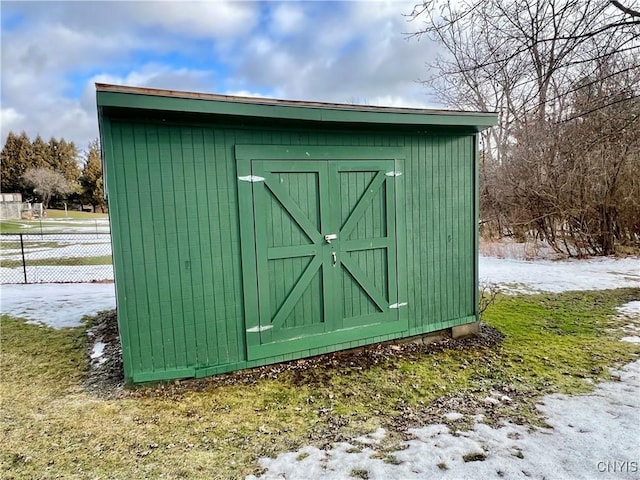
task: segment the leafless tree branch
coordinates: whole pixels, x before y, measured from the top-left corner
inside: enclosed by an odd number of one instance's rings
[[[640,18],[640,11],[625,6],[618,1],[616,0],[610,0],[610,3],[617,8],[623,12],[633,17],[637,17]]]

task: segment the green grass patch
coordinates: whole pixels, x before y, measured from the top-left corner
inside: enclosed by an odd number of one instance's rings
[[[632,360],[640,353],[640,346],[617,341],[623,335],[610,331],[617,323],[612,319],[616,312],[615,307],[640,298],[640,289],[622,289],[613,291],[593,292],[570,292],[558,295],[537,295],[503,298],[487,312],[486,320],[506,335],[502,348],[491,361],[490,368],[498,367],[491,376],[495,378],[503,377],[510,380],[517,380],[518,376],[528,380],[522,383],[535,391],[546,393],[561,391],[567,393],[579,393],[591,389],[590,384],[585,379],[600,380],[608,378],[607,367]]]
[[[51,209],[46,210],[46,218],[60,218],[83,219],[88,220],[93,219],[97,219],[108,218],[108,214],[104,213],[97,213],[83,212],[75,210],[69,210],[65,212],[65,210]]]
[[[615,307],[640,298],[640,289],[502,297],[484,313],[486,322],[506,334],[501,346],[449,349],[433,353],[418,353],[370,366],[346,366],[285,372],[276,376],[235,383],[203,380],[151,385],[133,389],[113,399],[92,395],[81,386],[86,364],[84,349],[85,328],[56,330],[27,324],[19,319],[2,316],[1,357],[3,378],[1,383],[3,447],[0,451],[0,478],[238,478],[259,470],[256,460],[261,456],[271,456],[309,444],[318,445],[338,435],[346,438],[374,431],[378,426],[392,427],[410,411],[428,416],[431,404],[449,396],[481,398],[508,385],[513,400],[502,413],[536,423],[542,422],[534,405],[542,395],[555,392],[573,393],[586,392],[593,386],[588,382],[608,379],[608,368],[627,363],[640,355],[640,345],[622,342],[613,330]],[[365,478],[366,471],[352,471],[354,478]],[[393,454],[381,446],[383,454]]]
[[[28,233],[29,228],[24,228],[24,225],[29,225],[34,222],[23,221],[5,220],[0,220],[0,233],[13,234]]]
[[[37,234],[43,231],[46,233],[64,233],[70,229],[75,232],[81,229],[89,231],[95,231],[98,220],[103,220],[108,218],[108,214],[96,214],[84,212],[73,211],[69,211],[65,214],[64,210],[48,210],[46,217],[40,219],[28,220],[0,220],[0,233],[11,234]],[[104,221],[101,221],[99,226],[104,226]]]
[[[58,242],[46,241],[35,241],[30,239],[24,242],[25,253],[31,249],[54,248],[61,248],[67,246]],[[8,249],[14,249],[16,250],[21,248],[21,244],[20,241],[2,241],[0,244],[0,248],[3,252]]]
[[[75,223],[71,221],[57,220],[44,220],[24,221],[0,220],[0,233],[13,234],[38,235],[42,233],[46,234],[51,233],[60,233],[58,234],[69,233],[69,229],[73,229],[71,233],[76,233],[79,231],[95,232],[96,228],[96,224],[91,222],[81,223]]]
[[[350,473],[350,477],[364,480],[368,480],[369,478],[369,473],[367,470],[361,469],[352,469]]]
[[[27,259],[26,266],[68,266],[91,265],[112,265],[112,256],[108,255],[104,256],[93,256],[71,257],[57,257],[33,259]],[[0,267],[15,268],[22,267],[22,260],[8,260],[0,259]]]

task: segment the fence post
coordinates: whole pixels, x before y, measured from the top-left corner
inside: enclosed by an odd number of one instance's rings
[[[21,252],[22,256],[22,260],[24,279],[24,283],[26,284],[28,283],[27,279],[26,262],[25,258],[24,247],[23,235],[21,232],[20,236]]]

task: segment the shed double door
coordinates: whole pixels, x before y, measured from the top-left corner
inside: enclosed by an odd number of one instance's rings
[[[245,302],[249,301],[247,339],[249,360],[337,345],[406,330],[407,322],[400,313],[398,274],[398,228],[397,209],[399,173],[396,159],[349,158],[334,160],[298,160],[252,159],[250,163],[251,174],[242,180],[251,184],[251,211],[242,211],[241,215],[251,215],[251,226],[242,230],[243,249],[249,244],[254,251],[253,261],[243,267],[255,282],[255,286],[245,283]]]

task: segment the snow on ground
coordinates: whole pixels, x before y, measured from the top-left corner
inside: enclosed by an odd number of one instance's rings
[[[93,346],[92,351],[90,355],[91,360],[95,361],[99,364],[103,363],[108,359],[103,356],[106,345],[103,341],[97,341]]]
[[[55,218],[57,219],[46,219],[30,221],[22,221],[18,220],[12,221],[6,221],[6,223],[17,225],[20,229],[24,229],[26,233],[32,233],[36,234],[41,232],[48,233],[52,232],[59,233],[79,233],[90,232],[109,233],[110,227],[108,218],[89,219]]]
[[[66,259],[84,257],[111,257],[111,243],[109,235],[91,233],[86,235],[36,235],[24,240],[24,255],[28,262],[26,267],[27,279],[29,283],[49,282],[85,282],[113,280],[113,270],[111,265],[55,265]],[[0,239],[0,256],[2,261],[21,261],[22,255],[18,235],[3,235]],[[24,281],[24,271],[21,262],[18,266],[6,267],[0,267],[0,280],[4,283],[20,283]],[[37,261],[48,265],[31,265],[28,261]]]
[[[296,452],[284,453],[275,458],[262,458],[259,463],[268,470],[259,478],[300,478],[346,479],[354,477],[377,479],[399,478],[486,479],[501,478],[613,478],[617,480],[640,478],[640,459],[638,426],[640,415],[640,360],[622,369],[619,382],[601,384],[592,394],[572,397],[557,395],[546,397],[540,408],[553,428],[530,431],[525,427],[507,423],[497,429],[482,423],[482,415],[474,416],[474,428],[465,432],[453,431],[443,423],[409,430],[415,438],[405,443],[406,448],[392,453],[393,462],[371,457],[384,441],[386,431],[379,429],[371,435],[356,438],[350,443],[338,443],[327,451],[307,446]],[[518,260],[480,257],[480,277],[512,291],[561,291],[615,288],[640,285],[640,260],[636,258],[528,262]],[[0,290],[0,312],[58,328],[79,325],[83,316],[115,307],[114,284],[33,284],[29,285],[1,285]],[[640,327],[640,300],[619,307],[619,318],[626,324],[622,330],[638,333]],[[103,360],[103,347],[98,340],[91,353],[97,361]],[[448,411],[442,421],[460,420],[462,414]],[[72,267],[48,267],[54,271]]]
[[[115,291],[113,283],[88,284],[44,284],[22,285],[1,285],[0,290],[0,312],[13,316],[23,318],[33,323],[42,323],[57,328],[69,327],[81,325],[82,316],[94,314],[98,311],[115,308]]]
[[[633,301],[617,308],[620,316],[627,317],[636,317],[640,316],[640,301]]]
[[[50,282],[90,282],[110,280],[114,278],[112,265],[66,265],[62,266],[48,265],[43,265],[35,266],[27,265],[27,278],[29,283]],[[12,268],[4,267],[0,267],[0,277],[4,283],[19,283],[24,282],[24,273],[22,267]]]
[[[552,428],[529,431],[527,427],[507,423],[496,429],[484,424],[481,415],[474,417],[474,427],[468,431],[452,431],[444,423],[408,430],[416,438],[406,442],[399,451],[379,453],[376,447],[384,441],[385,431],[380,429],[368,436],[356,438],[350,443],[336,443],[328,451],[308,446],[297,451],[284,453],[275,458],[261,458],[258,463],[267,470],[263,475],[246,477],[250,479],[305,479],[309,478],[330,479],[364,478],[375,479],[501,479],[551,478],[558,479],[593,478],[640,479],[640,360],[619,371],[620,382],[600,384],[590,395],[572,396],[556,395],[545,397],[540,408]],[[560,292],[574,290],[592,290],[640,286],[640,258],[615,259],[611,258],[555,261],[544,260],[530,261],[481,257],[479,263],[480,279],[500,285],[504,291],[530,293],[539,291]],[[632,301],[618,308],[619,319],[627,323],[621,330],[637,334],[622,339],[626,341],[640,341],[640,301]],[[465,416],[457,412],[446,412],[442,421],[459,420]]]
[[[622,341],[630,343],[640,343],[640,337],[636,336],[624,336],[626,337],[622,337],[621,340]]]
[[[620,259],[604,258],[581,260],[548,261],[544,260],[530,262],[521,260],[480,257],[479,263],[480,279],[498,284],[507,291],[516,292],[587,290],[640,286],[640,259],[633,257]],[[92,314],[102,309],[113,308],[115,302],[113,285],[40,285],[4,285],[0,286],[1,312],[22,317],[28,306],[31,317],[38,316],[35,320],[59,326],[58,318],[54,316],[52,322],[47,321],[47,311],[38,314],[35,305],[65,305],[70,309],[85,308],[82,314]],[[100,281],[113,279],[113,269],[111,265],[47,266],[28,267],[27,274],[30,282],[49,281]],[[1,276],[4,280],[18,283],[24,281],[22,268],[9,268],[1,267]],[[640,302],[632,302],[619,312],[628,315],[640,313]],[[88,296],[77,295],[72,297],[66,292],[82,292],[85,287]],[[70,322],[63,322],[64,326],[78,324],[81,316]],[[25,298],[22,303],[16,296]]]
[[[640,301],[632,301],[617,308],[618,314],[616,318],[624,323],[620,328],[621,331],[628,335],[621,338],[621,341],[632,343],[640,343]]]
[[[636,257],[617,259],[608,257],[600,258],[562,260],[552,261],[548,260],[528,261],[512,259],[502,259],[491,257],[479,257],[479,278],[481,282],[498,283],[503,291],[515,293],[530,293],[538,291],[555,292],[560,292],[572,290],[598,290],[628,287],[640,287],[640,259]]]
[[[106,344],[102,342],[98,342],[94,344],[90,357],[92,359],[96,359],[102,357],[102,356],[104,352],[104,348]]]
[[[555,395],[547,396],[539,406],[551,428],[537,428],[532,431],[523,426],[507,423],[497,428],[482,423],[482,416],[474,417],[474,427],[467,431],[453,431],[443,423],[409,430],[415,439],[405,442],[401,450],[380,455],[388,460],[373,457],[378,453],[376,447],[381,439],[381,431],[376,431],[370,442],[337,443],[326,451],[311,447],[305,447],[295,452],[284,453],[275,458],[261,458],[258,463],[266,469],[265,474],[246,478],[277,479],[340,479],[357,478],[380,479],[506,479],[548,478],[559,479],[592,478],[638,479],[640,475],[639,425],[640,411],[640,361],[636,361],[616,373],[620,381],[600,384],[591,394],[577,396]]]
[[[50,259],[73,258],[82,257],[111,256],[111,240],[108,236],[103,235],[101,239],[92,234],[86,237],[63,238],[47,237],[42,240],[25,242],[24,246],[25,250],[25,257],[27,260]],[[20,248],[2,248],[2,260],[22,260],[22,253]],[[54,246],[39,246],[44,242],[56,244]],[[2,247],[2,242],[0,242],[0,247]],[[7,241],[3,236],[3,240]]]

